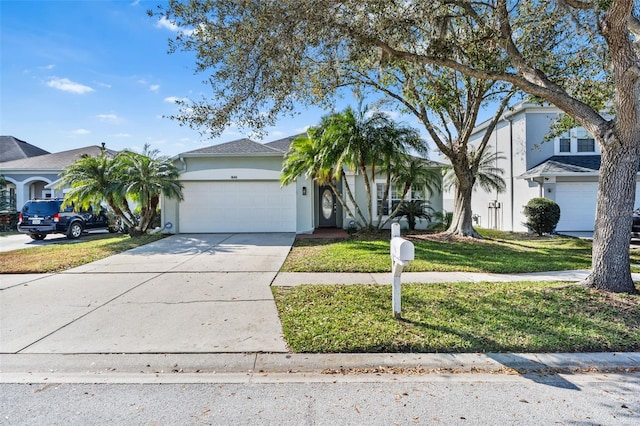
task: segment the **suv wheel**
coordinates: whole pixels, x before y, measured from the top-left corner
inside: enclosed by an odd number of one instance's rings
[[[29,234],[30,238],[32,238],[34,240],[39,240],[37,241],[44,240],[46,236],[46,234]]]
[[[82,233],[82,226],[80,222],[79,221],[75,221],[70,224],[67,234],[67,238],[71,239],[75,239],[79,238]]]

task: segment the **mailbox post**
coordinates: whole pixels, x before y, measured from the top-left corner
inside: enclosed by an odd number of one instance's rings
[[[392,304],[394,317],[399,318],[401,314],[401,275],[403,267],[409,265],[410,261],[414,260],[415,251],[414,246],[411,242],[400,237],[400,225],[397,223],[392,223],[391,234],[390,251],[392,263]]]

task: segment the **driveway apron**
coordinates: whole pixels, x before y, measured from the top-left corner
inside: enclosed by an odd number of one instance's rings
[[[150,244],[58,274],[4,278],[0,298],[2,317],[0,328],[0,353],[179,353],[288,352],[270,286],[290,250],[295,234],[269,233],[255,234],[198,234],[174,235]]]

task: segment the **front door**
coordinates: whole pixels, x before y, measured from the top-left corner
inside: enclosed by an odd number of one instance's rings
[[[329,186],[320,186],[318,191],[319,195],[319,227],[336,227],[336,210],[337,208],[335,195]]]

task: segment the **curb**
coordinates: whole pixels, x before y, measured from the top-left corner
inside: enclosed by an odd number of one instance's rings
[[[172,354],[0,354],[0,383],[44,383],[67,382],[87,383],[110,382],[146,382],[150,380],[157,382],[170,382],[178,380],[202,382],[217,381],[234,376],[233,381],[248,381],[251,377],[282,374],[292,377],[299,375],[303,381],[308,379],[307,375],[321,375],[328,379],[340,376],[394,375],[415,376],[425,376],[437,374],[475,374],[479,373],[513,375],[575,373],[640,373],[640,352],[615,352],[611,353],[558,353],[536,354],[509,353],[411,354],[274,354],[270,353]]]

